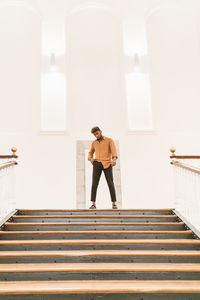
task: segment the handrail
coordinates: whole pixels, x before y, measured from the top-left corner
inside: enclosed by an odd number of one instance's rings
[[[176,159],[200,159],[200,155],[176,155],[175,152],[176,150],[173,146],[170,150],[172,154],[170,157],[172,160],[170,163],[173,165],[183,168],[187,170],[195,173],[200,175],[200,169],[196,167],[188,165],[182,162],[177,161],[179,160],[173,160]]]
[[[0,170],[4,169],[5,168],[10,167],[10,166],[18,164],[16,161],[11,161],[13,162],[10,162],[0,165]]]
[[[17,148],[16,147],[12,147],[11,149],[12,153],[12,155],[0,155],[0,159],[8,159],[6,158],[10,159],[17,158],[19,157],[15,154],[17,150]],[[11,166],[19,164],[14,160],[10,160],[12,161],[7,161],[4,163],[0,164],[0,170],[4,169]]]
[[[171,164],[185,169],[200,175],[200,169],[192,167],[180,162],[176,161],[172,161],[171,163],[170,161]]]
[[[17,148],[16,147],[12,147],[11,149],[12,153],[12,155],[0,155],[0,159],[13,158],[18,158],[18,156],[16,154]]]
[[[200,155],[171,155],[170,158],[183,159],[200,159]]]
[[[0,159],[11,158],[18,158],[18,156],[14,154],[15,155],[0,155]]]
[[[173,146],[170,150],[172,154],[171,154],[170,158],[173,159],[173,158],[180,159],[200,159],[200,155],[176,155],[175,152],[176,150]]]

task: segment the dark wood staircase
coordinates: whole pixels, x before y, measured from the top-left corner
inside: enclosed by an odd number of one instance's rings
[[[1,226],[0,235],[0,299],[10,300],[14,299],[41,300],[105,300],[109,299],[122,300],[200,300],[200,240],[175,213],[173,209],[82,210],[51,210],[41,209],[37,210],[19,209]]]

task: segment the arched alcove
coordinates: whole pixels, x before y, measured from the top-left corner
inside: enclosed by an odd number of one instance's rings
[[[151,76],[151,80],[152,90],[155,112],[154,116],[157,124],[157,128],[166,128],[170,130],[196,130],[199,122],[199,118],[197,110],[199,100],[198,97],[200,90],[198,80],[200,73],[199,38],[198,26],[196,26],[196,21],[194,11],[188,9],[184,4],[179,1],[174,1],[174,3],[166,3],[154,8],[147,14],[146,19],[147,35],[149,54],[149,65]]]
[[[39,116],[40,110],[40,70],[41,66],[40,62],[41,50],[41,19],[38,13],[23,1],[8,1],[2,3],[0,6],[0,66],[0,80],[1,84],[0,95],[1,108],[0,127],[2,131],[20,131],[37,130],[40,120]]]
[[[86,5],[78,9],[73,10],[66,18],[66,44],[67,62],[68,110],[68,126],[71,132],[77,132],[80,134],[87,134],[93,124],[103,124],[111,132],[120,130],[120,118],[122,111],[122,97],[123,83],[121,79],[122,74],[121,70],[122,48],[122,28],[120,20],[109,11],[100,6]]]

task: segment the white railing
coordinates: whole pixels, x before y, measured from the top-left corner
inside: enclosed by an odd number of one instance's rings
[[[11,150],[12,150],[12,155],[0,155],[0,221],[12,211],[16,208],[15,187],[15,182],[16,178],[15,173],[15,165],[17,164],[16,160],[17,156],[15,154],[17,150],[14,146]]]
[[[172,159],[171,163],[173,167],[174,183],[174,189],[175,193],[174,206],[177,211],[195,228],[200,232],[200,156],[194,155],[195,156],[189,155],[175,155],[175,149],[173,148],[171,149],[172,155],[169,157]]]

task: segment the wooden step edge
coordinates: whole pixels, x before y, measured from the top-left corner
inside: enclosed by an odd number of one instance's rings
[[[110,245],[117,245],[121,244],[125,245],[132,244],[168,244],[181,245],[179,244],[186,245],[190,244],[193,245],[200,245],[200,240],[194,239],[98,239],[74,239],[76,240],[70,239],[53,239],[49,240],[45,239],[47,240],[0,240],[0,245],[33,245],[31,244],[38,245],[49,245],[53,244],[62,245],[60,244],[67,245],[99,245],[107,244]]]
[[[43,234],[61,234],[72,235],[72,234],[76,235],[81,234],[85,235],[90,234],[97,234],[95,235],[103,234],[107,235],[112,234],[192,234],[192,230],[186,230],[178,231],[172,230],[174,231],[169,231],[161,230],[163,231],[153,230],[148,230],[128,231],[123,230],[121,231],[117,231],[119,230],[113,231],[59,231],[45,231],[47,230],[37,231],[32,230],[30,231],[24,231],[20,230],[16,231],[9,231],[3,230],[5,231],[0,231],[0,235],[11,235],[22,234],[20,235],[29,234],[38,235],[38,234],[42,235]]]
[[[172,257],[200,257],[200,250],[72,250],[74,251],[66,250],[61,250],[57,251],[51,250],[38,250],[32,251],[34,250],[27,251],[0,251],[0,258],[7,257],[62,257],[92,257],[96,256],[101,257],[107,256],[111,257],[128,256],[126,257],[135,256],[139,256],[146,257],[150,256],[163,257],[167,256]]]
[[[14,264],[10,263],[6,264],[0,264],[0,273],[11,272],[21,272],[25,273],[36,272],[97,272],[200,272],[200,263],[18,263]]]
[[[178,218],[177,215],[13,215],[12,218],[50,218],[88,218],[148,218]]]
[[[63,212],[61,211],[72,212],[79,212],[83,211],[87,212],[96,211],[130,211],[172,211],[176,209],[174,208],[144,208],[126,209],[114,209],[116,210],[110,209],[99,209],[95,210],[87,209],[28,209],[16,208],[17,211],[25,212],[26,211],[30,212],[35,211],[47,211],[53,212],[51,211],[56,211]]]
[[[114,294],[121,293],[125,294],[136,293],[153,293],[157,294],[162,293],[189,293],[191,294],[196,293],[200,293],[200,280],[144,280],[146,281],[138,280],[126,280],[128,281],[122,280],[86,280],[72,281],[64,280],[60,281],[56,280],[51,280],[51,285],[49,281],[12,281],[6,282],[4,281],[0,282],[0,294],[66,294],[88,294],[105,293]]]
[[[177,226],[186,224],[183,222],[151,222],[145,223],[147,222],[123,223],[116,223],[110,222],[104,223],[106,222],[98,223],[93,222],[85,223],[76,223],[58,222],[60,223],[49,222],[43,223],[45,222],[22,222],[18,223],[12,222],[5,222],[4,225],[9,226],[28,226],[26,225],[33,226],[77,226]]]

